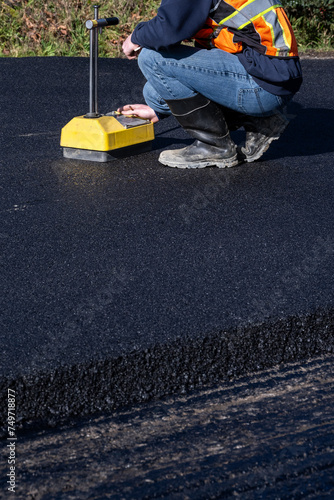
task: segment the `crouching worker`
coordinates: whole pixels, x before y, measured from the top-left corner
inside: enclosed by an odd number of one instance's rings
[[[155,122],[172,114],[180,124],[196,141],[189,146],[178,150],[168,150],[161,153],[159,160],[164,165],[181,168],[200,168],[208,166],[229,167],[236,165],[241,161],[252,162],[262,156],[273,140],[278,139],[289,122],[283,113],[285,106],[299,89],[302,81],[301,70],[295,37],[289,21],[281,4],[274,0],[162,0],[156,16],[147,22],[139,23],[123,45],[123,51],[129,60],[138,58],[138,64],[147,81],[143,91],[146,105],[138,104],[127,105],[117,110],[125,114],[135,114]],[[230,136],[230,131],[244,126],[246,133],[245,144],[238,148]],[[190,39],[195,41],[194,47],[180,43]]]

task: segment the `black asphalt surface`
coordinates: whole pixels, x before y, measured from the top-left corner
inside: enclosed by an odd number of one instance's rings
[[[179,147],[192,142],[171,117],[156,125],[156,139],[151,152],[103,164],[63,159],[59,142],[61,129],[72,117],[88,112],[88,60],[78,58],[0,59],[1,105],[1,229],[1,352],[0,375],[2,396],[1,414],[5,422],[7,387],[16,388],[18,426],[42,422],[57,423],[70,416],[82,416],[200,387],[284,363],[300,361],[333,352],[333,274],[334,234],[333,227],[334,95],[332,91],[334,60],[303,60],[304,83],[289,110],[292,121],[286,132],[258,162],[229,169],[177,170],[158,164],[159,151],[167,147]],[[99,111],[108,112],[125,103],[142,102],[143,79],[134,61],[100,60],[99,87]],[[234,135],[236,141],[243,140],[241,131]]]
[[[18,482],[14,498],[18,500],[70,500],[103,499],[124,500],[144,499],[193,500],[230,499],[251,500],[332,499],[334,495],[334,390],[334,355],[274,368],[216,386],[119,410],[114,414],[79,420],[73,424],[20,435],[17,444],[18,458],[17,462]],[[0,491],[5,491],[8,466],[4,460],[0,465]]]

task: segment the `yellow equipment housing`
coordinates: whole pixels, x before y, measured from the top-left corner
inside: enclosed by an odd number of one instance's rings
[[[143,152],[151,149],[151,143],[154,138],[154,127],[152,122],[135,117],[123,116],[114,112],[107,115],[103,115],[96,118],[88,118],[83,115],[74,118],[66,125],[62,128],[60,145],[64,148],[63,152],[64,158],[81,159],[104,162],[133,153]]]

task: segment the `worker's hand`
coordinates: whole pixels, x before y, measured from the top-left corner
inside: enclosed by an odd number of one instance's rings
[[[136,116],[143,119],[149,120],[153,123],[155,123],[159,121],[159,120],[155,112],[152,108],[147,105],[141,104],[133,104],[129,105],[126,105],[117,109],[117,111],[126,116],[128,115],[132,116]]]
[[[131,39],[131,35],[130,34],[124,42],[123,41],[122,49],[126,57],[131,60],[132,59],[136,59],[138,56],[141,48],[139,45],[132,43]]]

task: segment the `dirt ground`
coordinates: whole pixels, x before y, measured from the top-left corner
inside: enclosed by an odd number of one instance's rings
[[[334,50],[321,50],[323,51],[310,49],[311,50],[304,51],[300,51],[299,54],[301,59],[333,59],[334,57]]]

